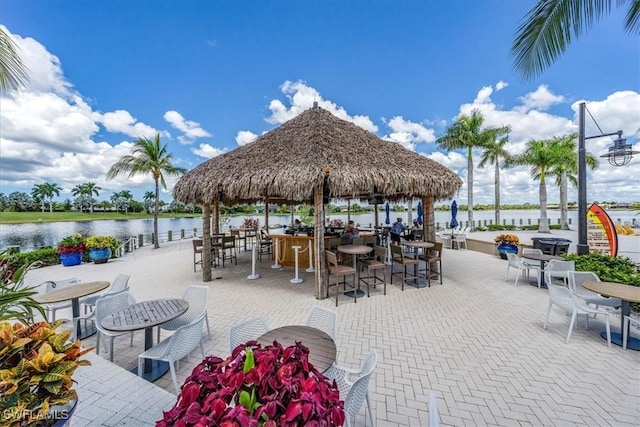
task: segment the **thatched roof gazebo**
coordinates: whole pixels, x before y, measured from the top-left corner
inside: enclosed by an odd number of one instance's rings
[[[452,171],[432,160],[406,149],[397,143],[386,141],[352,123],[338,118],[329,112],[315,106],[260,137],[255,141],[204,162],[181,177],[172,191],[177,201],[204,206],[203,234],[210,234],[210,215],[213,209],[216,229],[219,203],[227,205],[258,202],[297,203],[313,203],[315,216],[314,251],[316,278],[316,298],[323,298],[326,293],[324,254],[324,210],[323,197],[353,199],[366,199],[374,193],[392,202],[420,198],[423,204],[426,238],[435,239],[433,204],[435,200],[452,198],[462,185],[462,180]],[[203,281],[211,280],[211,270],[203,267]],[[205,239],[204,255],[210,256],[209,239]],[[207,260],[203,258],[203,265],[210,265]]]

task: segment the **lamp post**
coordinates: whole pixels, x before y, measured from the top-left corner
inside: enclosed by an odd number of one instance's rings
[[[608,159],[609,163],[614,166],[623,166],[629,163],[634,154],[639,154],[640,152],[633,151],[630,144],[626,144],[626,140],[622,138],[622,131],[591,136],[585,136],[585,114],[586,104],[583,102],[579,104],[578,165],[578,234],[577,255],[589,254],[589,248],[587,242],[587,203],[586,180],[586,157],[585,140],[609,136],[617,135],[618,139],[614,141],[614,145],[608,149],[608,153],[600,156]]]

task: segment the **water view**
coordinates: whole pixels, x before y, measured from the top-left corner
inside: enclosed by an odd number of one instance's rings
[[[75,233],[81,233],[86,236],[91,235],[113,235],[120,241],[124,241],[133,236],[143,235],[145,242],[150,242],[153,229],[153,219],[121,220],[11,224],[0,224],[0,248],[11,246],[19,246],[22,252],[56,245],[63,237]],[[189,238],[202,232],[202,220],[200,216],[191,218],[159,218],[159,229],[160,241],[166,241],[171,231],[173,240],[179,239],[183,229],[185,237]],[[521,225],[536,224],[539,216],[539,210],[501,210],[501,218],[509,224]],[[608,212],[613,221],[636,226],[640,223],[640,215],[638,211],[621,210]],[[350,215],[363,229],[375,225],[374,213]],[[494,220],[494,211],[475,211],[474,216],[475,224],[486,225]],[[441,229],[451,220],[450,211],[435,211],[436,226]],[[285,226],[291,223],[291,217],[286,215],[272,215],[268,218],[271,227],[278,225]],[[240,227],[246,216],[229,217],[223,228]],[[548,216],[552,224],[557,224],[561,213],[555,210],[549,210]],[[573,229],[577,227],[577,211],[569,211],[569,219]],[[392,223],[398,216],[406,221],[408,212],[392,212],[390,214]],[[327,215],[331,219],[339,218],[346,222],[347,213]],[[459,212],[457,220],[464,225],[467,217],[466,212]],[[385,221],[385,212],[381,209],[378,219],[381,224]],[[264,216],[254,216],[263,224]],[[411,217],[416,218],[415,210]],[[278,228],[271,231],[277,234]]]

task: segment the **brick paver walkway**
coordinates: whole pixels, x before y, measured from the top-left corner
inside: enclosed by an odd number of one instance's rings
[[[292,268],[274,270],[266,259],[258,266],[259,280],[247,280],[250,270],[250,252],[241,252],[237,265],[214,269],[208,304],[213,339],[205,341],[205,352],[222,356],[228,355],[228,329],[234,322],[255,315],[266,316],[271,327],[304,323],[309,307],[319,304],[339,312],[337,344],[339,363],[357,367],[373,347],[380,358],[369,387],[377,426],[427,426],[428,393],[436,393],[442,425],[463,426],[469,425],[532,426],[550,425],[625,426],[640,425],[640,353],[615,346],[609,348],[599,334],[603,327],[602,318],[592,319],[587,332],[582,318],[568,345],[564,343],[569,321],[567,315],[553,309],[547,331],[542,329],[548,301],[547,291],[527,284],[513,285],[513,271],[509,282],[504,281],[506,262],[494,256],[472,251],[446,250],[443,258],[444,284],[420,289],[388,285],[386,296],[379,290],[356,302],[343,296],[336,310],[334,299],[318,301],[313,296],[313,274],[299,270],[304,283],[296,285],[288,281],[295,275]],[[187,284],[201,284],[201,272],[193,273],[191,243],[168,243],[158,250],[146,248],[133,255],[101,265],[88,264],[75,267],[51,267],[29,273],[28,283],[37,284],[44,280],[78,277],[84,280],[111,280],[119,273],[131,274],[130,289],[138,300],[162,297],[179,297]],[[115,364],[128,369],[135,366],[143,344],[143,332],[138,332],[131,348],[126,335],[116,339]],[[97,398],[90,405],[83,391],[87,386],[80,381],[79,419],[87,421]],[[197,350],[189,362],[180,363],[178,378],[182,382],[198,361]],[[134,414],[126,420],[149,421],[162,417],[157,404],[142,419]],[[168,373],[154,384],[173,393],[173,387]],[[85,425],[119,425],[101,418]],[[137,395],[125,395],[119,405],[132,404]],[[613,331],[618,330],[619,320],[614,314],[611,319]],[[105,383],[121,381],[108,375],[102,375]],[[95,337],[90,337],[83,344],[95,345]],[[364,425],[363,409],[356,424]],[[78,370],[103,369],[104,364]],[[139,404],[143,406],[151,404],[143,399]]]

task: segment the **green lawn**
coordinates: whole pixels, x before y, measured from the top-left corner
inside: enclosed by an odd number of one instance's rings
[[[112,212],[96,212],[92,213],[70,212],[46,212],[0,212],[0,224],[23,223],[50,222],[73,221],[108,220],[123,219],[144,219],[153,218],[153,214],[137,213],[127,213],[127,214]],[[201,217],[201,214],[181,213],[162,213],[158,216],[162,218],[181,217]]]

